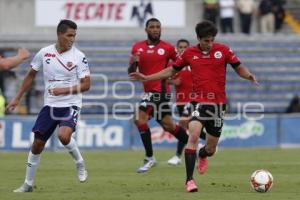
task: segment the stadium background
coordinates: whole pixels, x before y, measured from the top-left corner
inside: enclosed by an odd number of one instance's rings
[[[168,40],[174,44],[178,38],[186,38],[195,43],[194,26],[202,17],[202,1],[186,1],[182,0],[172,1],[117,1],[65,1],[27,0],[23,1],[13,0],[0,0],[0,49],[5,57],[14,54],[17,48],[23,46],[29,48],[32,55],[44,46],[52,43],[56,40],[55,28],[59,19],[68,17],[77,22],[79,26],[77,40],[77,46],[85,52],[90,64],[93,82],[91,90],[84,95],[84,106],[82,110],[82,121],[79,125],[77,137],[80,147],[90,149],[131,149],[141,145],[137,132],[132,123],[132,113],[142,93],[141,83],[128,82],[127,67],[131,44],[137,40],[144,39],[145,35],[143,26],[146,19],[153,16],[161,19],[163,27],[162,38]],[[287,108],[293,97],[299,94],[300,57],[300,39],[297,33],[297,13],[298,1],[288,1],[286,8],[288,15],[288,19],[279,33],[273,34],[263,34],[259,33],[257,16],[253,19],[252,35],[246,35],[239,33],[239,17],[235,17],[235,34],[219,34],[216,40],[229,44],[236,52],[241,59],[257,76],[261,87],[254,87],[237,77],[232,69],[228,67],[227,85],[230,119],[226,121],[220,147],[284,147],[299,146],[300,142],[298,116],[297,114],[285,114]],[[30,129],[37,113],[43,104],[42,98],[44,89],[41,72],[37,80],[22,104],[15,113],[8,115],[1,121],[0,142],[0,149],[10,150],[17,149],[28,149],[30,142]],[[4,85],[8,102],[15,93],[29,66],[30,59],[14,70],[16,77],[4,79]],[[176,142],[174,138],[160,128],[152,121],[154,144],[158,147],[172,147]],[[244,118],[246,108],[248,113],[256,113],[264,116],[259,121],[252,117]],[[97,20],[91,17],[95,15],[97,6],[102,8]],[[52,139],[49,149],[56,149],[60,146]],[[11,75],[2,71],[2,78]],[[134,9],[138,10],[133,16]]]
[[[161,19],[163,27],[162,38],[174,43],[180,38],[186,38],[195,43],[194,25],[202,18],[202,1],[192,0],[98,0],[70,0],[0,0],[0,51],[5,56],[13,55],[19,47],[29,48],[32,56],[43,46],[53,43],[56,39],[55,28],[59,19],[67,17],[67,11],[62,6],[67,2],[79,5],[78,11],[73,6],[69,14],[70,18],[78,23],[77,46],[86,53],[91,69],[93,84],[90,91],[84,95],[84,105],[80,122],[75,136],[80,147],[84,152],[91,179],[84,185],[75,184],[74,179],[73,164],[67,154],[51,152],[64,150],[54,137],[47,144],[47,151],[43,156],[36,183],[35,194],[28,196],[16,196],[10,192],[23,180],[24,165],[32,136],[30,131],[37,113],[42,105],[43,81],[40,73],[30,93],[15,113],[7,114],[0,122],[0,178],[1,182],[0,187],[0,199],[94,199],[98,197],[102,199],[185,199],[199,199],[199,196],[188,196],[183,193],[183,177],[184,165],[174,169],[167,166],[166,161],[175,151],[176,140],[151,121],[153,142],[156,149],[162,148],[155,152],[160,165],[144,176],[136,176],[135,169],[143,157],[143,151],[131,151],[141,148],[140,140],[131,118],[135,103],[139,101],[142,90],[141,84],[128,82],[127,65],[132,42],[145,38],[143,23],[145,19],[153,16]],[[219,34],[216,40],[229,44],[241,59],[257,76],[261,87],[254,87],[237,77],[232,69],[228,66],[227,86],[230,108],[220,143],[221,150],[210,162],[209,176],[201,177],[201,191],[199,195],[204,199],[299,199],[299,175],[300,117],[297,113],[287,114],[286,109],[295,95],[300,95],[300,36],[300,2],[296,0],[288,0],[285,7],[288,13],[283,29],[277,34],[260,34],[258,27],[258,20],[255,16],[251,36],[239,33],[238,16],[235,17],[235,34]],[[259,196],[250,192],[248,179],[252,171],[259,168],[270,169],[275,178],[275,185],[270,194]],[[13,70],[15,77],[5,71],[0,73],[2,77],[11,77],[3,83],[7,88],[7,100],[14,95],[29,66],[30,59]],[[97,22],[85,19],[84,8],[90,3],[106,5],[102,19]],[[145,8],[150,3],[153,7],[153,15],[146,15]],[[131,18],[133,7],[138,8],[140,16]],[[247,119],[243,114],[244,108],[248,108]],[[259,109],[258,105],[263,105],[264,110]],[[108,2],[113,3],[109,10]],[[285,147],[296,147],[291,150]]]

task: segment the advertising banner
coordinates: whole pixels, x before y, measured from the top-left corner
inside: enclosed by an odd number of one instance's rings
[[[229,147],[233,148],[238,147],[276,147],[278,144],[277,117],[266,117],[266,115],[263,119],[257,120],[244,120],[246,119],[238,120],[227,120],[224,125],[222,133],[220,138],[219,145],[221,147]]]
[[[153,119],[149,121],[149,126],[151,131],[151,135],[153,147],[161,147],[166,148],[170,147],[170,148],[174,147],[175,148],[177,143],[177,139],[172,135],[168,132],[164,131],[158,123]],[[141,139],[140,134],[135,126],[133,128],[133,142],[132,147],[135,148],[142,148],[143,146]]]
[[[300,116],[291,116],[287,115],[281,117],[281,124],[280,124],[282,135],[281,133],[280,140],[281,146],[286,147],[300,147]]]
[[[10,150],[29,150],[32,142],[34,138],[34,134],[31,131],[32,128],[34,124],[35,119],[31,118],[25,119],[27,118],[23,118],[21,119],[7,119],[2,122],[3,130],[4,131],[5,143],[3,146],[0,146],[1,149]],[[51,147],[51,140],[49,140],[46,145],[45,147],[46,149]]]
[[[154,17],[159,19],[162,23],[164,27],[185,27],[185,0],[104,0],[35,0],[35,24],[42,27],[49,26],[56,26],[61,19],[69,19],[74,21],[81,27],[136,27],[143,26],[147,19]]]
[[[246,119],[238,120],[226,120],[224,125],[219,144],[220,147],[229,147],[233,148],[238,147],[275,147],[278,145],[277,118],[273,117],[263,117],[265,118],[256,121],[254,120],[244,120]],[[154,147],[164,147],[162,148],[174,147],[175,149],[177,143],[177,139],[169,133],[163,130],[160,126],[155,120],[151,120],[149,125],[150,125],[152,141]],[[141,141],[139,134],[134,127],[133,134],[134,132],[133,147],[143,147]]]
[[[130,140],[131,124],[127,121],[122,121],[113,119],[109,119],[104,125],[101,120],[102,119],[89,118],[79,121],[76,132],[75,137],[80,148],[83,149],[123,149],[130,149]]]
[[[276,147],[280,146],[287,147],[300,147],[300,137],[298,132],[300,128],[299,122],[300,116],[266,116],[258,120],[245,119],[225,120],[223,130],[220,138],[219,147],[225,148],[264,147]],[[118,120],[111,118],[107,118],[103,119],[95,117],[90,117],[79,120],[76,132],[74,136],[78,144],[81,149],[120,149],[143,148],[140,135],[132,120]],[[0,149],[5,150],[28,150],[33,140],[34,134],[30,133],[36,118],[30,117],[18,117],[16,118],[9,118],[0,121]],[[169,133],[164,131],[154,119],[149,121],[149,126],[151,130],[152,141],[154,148],[175,148],[178,140]],[[57,139],[56,132],[54,135],[47,143],[46,148],[51,150],[56,149],[63,149],[63,147]]]
[[[74,136],[80,148],[85,149],[130,149],[130,132],[131,128],[130,124],[126,121],[119,121],[112,119],[108,120],[105,125],[101,125],[100,119],[92,118],[93,119],[80,120],[78,123],[77,130]],[[35,135],[31,131],[35,119],[7,119],[1,123],[3,127],[0,132],[0,149],[11,150],[27,150],[29,149]],[[57,133],[55,132],[51,138],[47,141],[46,148],[51,149],[63,148],[57,138]]]

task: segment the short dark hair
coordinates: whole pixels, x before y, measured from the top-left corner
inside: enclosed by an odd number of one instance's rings
[[[217,35],[218,31],[218,30],[214,24],[210,21],[204,20],[206,21],[203,21],[197,24],[195,28],[196,33],[198,38],[208,37],[210,36],[215,37]]]
[[[147,28],[150,22],[157,22],[162,23],[156,18],[151,18],[147,20],[145,26]]]
[[[67,30],[69,28],[77,30],[77,24],[74,22],[70,20],[64,19],[65,20],[61,20],[58,25],[57,28],[57,33],[65,33]]]
[[[177,47],[181,42],[187,43],[189,47],[190,44],[188,40],[186,39],[179,39],[176,44]]]

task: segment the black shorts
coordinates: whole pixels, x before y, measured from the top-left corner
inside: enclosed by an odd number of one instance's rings
[[[193,110],[193,106],[192,103],[187,103],[183,105],[178,105],[176,106],[177,108],[178,113],[180,117],[190,117]]]
[[[149,93],[145,93],[140,103],[139,108],[141,110],[147,113],[150,117],[154,117],[157,121],[161,121],[166,115],[172,115],[172,111],[170,105],[169,106],[171,95],[167,93],[151,92],[147,92]]]
[[[222,130],[223,124],[226,108],[226,104],[202,104],[198,103],[196,106],[194,112],[193,110],[191,121],[200,121],[205,129],[206,129],[206,132],[213,136],[218,137],[220,137]]]

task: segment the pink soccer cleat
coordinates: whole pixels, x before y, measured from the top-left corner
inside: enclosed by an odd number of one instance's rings
[[[208,166],[208,161],[207,157],[203,158],[199,157],[198,160],[197,171],[198,169],[199,174],[203,175],[206,171]]]
[[[194,180],[192,179],[188,181],[185,186],[187,192],[197,192],[198,190],[197,186]]]

